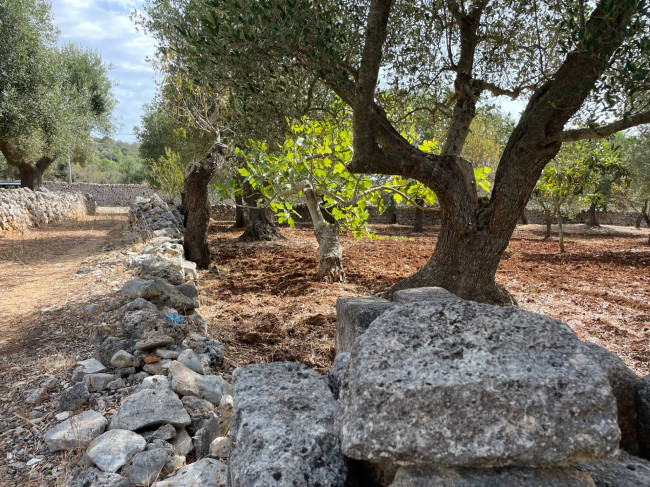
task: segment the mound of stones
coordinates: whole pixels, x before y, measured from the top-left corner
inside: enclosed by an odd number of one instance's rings
[[[0,232],[28,227],[37,227],[45,225],[51,222],[82,218],[87,214],[93,214],[92,202],[80,193],[62,193],[33,191],[27,188],[18,189],[0,189]]]
[[[121,300],[110,303],[101,315],[101,323],[93,327],[92,338],[97,348],[96,357],[79,362],[72,374],[74,384],[60,395],[60,423],[44,433],[43,440],[50,451],[83,451],[83,460],[68,483],[70,487],[151,485],[162,486],[218,486],[226,484],[226,462],[232,447],[228,434],[232,409],[232,386],[223,376],[223,348],[218,341],[206,336],[206,323],[195,310],[200,306],[196,266],[183,258],[182,244],[175,236],[180,234],[179,215],[157,197],[147,201],[138,201],[131,209],[130,219],[137,227],[131,231],[161,232],[147,242],[139,254],[130,257],[129,264],[140,276],[124,283]]]

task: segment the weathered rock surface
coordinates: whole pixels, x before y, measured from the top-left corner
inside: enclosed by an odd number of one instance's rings
[[[638,453],[637,430],[637,418],[635,406],[635,391],[638,380],[636,373],[629,369],[619,357],[606,349],[590,342],[583,342],[587,355],[591,354],[592,358],[606,373],[616,400],[617,406],[618,424],[621,431],[621,438],[620,447],[631,453]]]
[[[336,305],[337,321],[335,339],[335,346],[337,353],[349,351],[358,337],[363,334],[374,320],[386,311],[395,306],[395,304],[382,298],[374,297],[346,297],[337,299]]]
[[[123,350],[119,350],[112,356],[111,360],[111,364],[118,369],[130,367],[136,367],[139,365],[139,361],[131,354]]]
[[[105,390],[110,382],[114,381],[117,377],[115,375],[106,373],[95,373],[91,374],[84,375],[83,381],[87,386],[90,391],[95,392],[99,392]]]
[[[112,418],[109,429],[125,429],[133,431],[143,428],[156,426],[164,423],[168,423],[178,427],[190,424],[190,418],[184,408],[180,399],[171,390],[161,389],[144,389],[128,397],[121,405]]]
[[[444,288],[438,287],[424,287],[420,288],[405,289],[395,292],[393,296],[393,301],[401,304],[417,302],[441,302],[458,299],[458,297]]]
[[[650,374],[639,381],[636,387],[635,394],[636,408],[638,423],[638,439],[640,456],[650,461]]]
[[[205,337],[197,333],[190,333],[183,342],[184,345],[192,349],[199,354],[207,354],[210,358],[212,367],[213,366],[219,367],[223,365],[224,354],[223,347],[219,341],[208,337]]]
[[[115,473],[109,473],[103,472],[93,467],[91,467],[79,474],[66,484],[66,487],[133,487],[133,484],[126,478]]]
[[[174,343],[174,338],[168,335],[161,333],[153,333],[146,336],[142,339],[137,341],[135,345],[135,349],[142,351],[149,351],[157,348],[166,346]]]
[[[207,371],[205,365],[200,356],[190,349],[186,349],[179,355],[177,360],[188,368],[199,374],[206,374]]]
[[[437,469],[403,468],[398,470],[396,477],[390,487],[596,487],[589,474],[570,468],[537,469],[509,467],[511,468],[487,469]]]
[[[194,447],[192,439],[188,433],[184,428],[179,428],[176,435],[170,444],[172,445],[174,454],[184,456],[188,455],[192,451]]]
[[[350,352],[342,352],[337,354],[331,368],[328,373],[328,381],[330,389],[336,400],[339,400],[340,390],[347,385],[347,377],[350,359]]]
[[[103,432],[107,425],[107,421],[100,413],[90,410],[81,413],[66,420],[50,429],[44,434],[43,439],[51,452],[62,450],[66,450],[70,451],[79,448],[85,448],[98,436]]]
[[[92,374],[104,372],[106,368],[99,360],[92,358],[85,360],[76,363],[83,368],[81,369],[84,374]]]
[[[130,460],[132,456],[144,449],[146,445],[146,440],[141,436],[129,430],[114,429],[104,433],[92,441],[86,453],[86,457],[95,465],[103,471],[108,472],[115,473]]]
[[[233,448],[232,442],[229,438],[225,437],[216,437],[210,445],[209,450],[209,456],[219,459],[228,459]]]
[[[170,455],[166,449],[160,448],[153,449],[138,453],[134,456],[125,470],[126,475],[130,481],[137,485],[149,485],[158,478],[166,463]]]
[[[650,486],[650,462],[634,456],[622,450],[620,458],[616,459],[598,462],[585,462],[574,465],[578,469],[589,473],[595,482],[596,487],[646,487]]]
[[[230,456],[229,469],[230,487],[294,486],[315,487],[344,486],[346,479],[346,466],[339,447],[337,433],[334,422],[337,406],[328,388],[325,378],[301,364],[285,363],[254,364],[236,369],[233,374],[234,390],[233,394],[234,402],[231,437],[236,447]]]
[[[173,391],[184,396],[195,396],[208,401],[214,404],[218,404],[223,394],[230,392],[230,386],[222,377],[215,375],[204,376],[195,372],[179,362],[175,361],[169,366],[169,374]]]
[[[208,401],[194,396],[184,396],[181,400],[191,419],[191,423],[186,427],[193,435],[202,427],[204,422],[212,417],[212,415],[215,410],[215,405]]]
[[[168,377],[164,375],[153,375],[143,379],[141,386],[140,384],[141,389],[164,389],[171,390],[171,383]]]
[[[195,439],[194,443],[195,453],[197,457],[207,456],[209,453],[211,444],[219,435],[219,422],[218,417],[214,416],[205,421],[201,428],[194,435]]]
[[[75,411],[88,403],[91,397],[87,386],[82,382],[78,382],[69,388],[65,389],[61,394],[59,398],[59,411]]]
[[[601,368],[582,352],[581,344],[567,325],[547,317],[512,308],[491,306],[455,299],[405,304],[383,314],[356,342],[351,352],[348,383],[341,393],[341,439],[343,452],[351,458],[373,461],[390,460],[410,465],[482,466],[545,466],[592,458],[607,458],[617,455],[620,436],[617,424],[616,405],[608,380]]]
[[[227,468],[225,464],[217,460],[205,458],[182,468],[173,476],[167,479],[153,484],[153,487],[225,487],[227,483]]]

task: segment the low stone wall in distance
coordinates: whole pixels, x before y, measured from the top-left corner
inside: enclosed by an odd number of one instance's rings
[[[48,181],[43,184],[49,190],[58,192],[90,194],[95,200],[98,206],[131,206],[135,201],[137,197],[150,198],[156,194],[155,190],[149,186],[134,184],[106,184],[84,183],[68,183],[57,181]]]
[[[0,189],[0,232],[20,229],[25,227],[40,226],[53,222],[84,217],[87,213],[86,197],[79,193],[35,192],[25,188],[19,189]]]

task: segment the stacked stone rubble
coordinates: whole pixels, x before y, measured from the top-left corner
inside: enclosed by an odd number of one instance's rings
[[[133,204],[129,218],[135,231],[155,235],[128,263],[140,276],[124,283],[121,301],[111,303],[101,315],[103,322],[94,326],[92,336],[97,348],[96,358],[82,361],[73,372],[74,385],[63,392],[60,401],[65,420],[44,434],[43,438],[51,451],[83,449],[86,468],[79,468],[67,485],[74,487],[93,485],[155,485],[159,487],[191,485],[218,487],[226,484],[226,463],[230,450],[228,435],[232,406],[231,385],[221,374],[223,363],[223,348],[219,342],[206,336],[207,325],[195,309],[200,307],[196,266],[182,257],[182,245],[176,237],[180,232],[178,213],[157,198]],[[117,408],[101,407],[116,397],[122,397]]]
[[[80,219],[93,211],[88,211],[86,198],[81,193],[60,193],[33,191],[27,188],[18,189],[0,189],[0,232],[10,230],[19,230],[23,228],[44,226],[51,222],[73,219]]]

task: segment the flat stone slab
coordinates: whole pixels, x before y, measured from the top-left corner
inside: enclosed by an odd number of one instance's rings
[[[84,449],[98,436],[105,430],[107,423],[106,417],[95,411],[89,410],[70,418],[55,426],[46,432],[43,438],[49,449],[52,452],[63,450],[71,451],[79,448]]]
[[[99,360],[93,358],[77,362],[77,365],[80,365],[82,368],[82,374],[92,374],[104,372],[106,368]]]
[[[221,398],[224,393],[230,393],[230,386],[221,376],[213,375],[202,375],[190,369],[180,362],[174,360],[169,367],[169,375],[171,379],[171,386],[174,392],[183,396],[195,396],[208,401],[214,404],[219,404]]]
[[[179,469],[175,475],[165,480],[154,483],[151,487],[225,487],[227,483],[227,466],[222,462],[209,458],[205,458]]]
[[[252,364],[236,369],[233,374],[234,400],[230,435],[235,447],[230,456],[229,465],[230,487],[294,487],[322,487],[345,486],[347,473],[345,462],[340,450],[334,420],[337,410],[336,402],[328,388],[326,378],[301,364],[289,363]]]
[[[170,455],[168,451],[163,448],[154,448],[154,449],[138,453],[133,457],[125,471],[127,476],[130,481],[137,485],[149,485],[157,478],[158,478]]]
[[[574,465],[578,469],[589,473],[598,487],[646,487],[650,486],[650,462],[641,458],[636,457],[622,450],[620,457],[616,459],[598,462],[585,462]]]
[[[95,439],[90,445],[85,455],[90,461],[104,472],[115,473],[130,460],[133,455],[142,451],[146,445],[146,440],[138,434],[128,430],[115,429],[106,432]]]
[[[374,320],[383,313],[395,306],[395,304],[382,298],[376,297],[346,297],[337,299],[336,305],[337,319],[337,323],[335,337],[335,347],[337,354],[343,352],[349,351],[358,337],[363,334]]]
[[[112,418],[109,429],[124,429],[133,431],[143,428],[147,428],[167,423],[177,427],[181,427],[189,424],[191,420],[181,401],[175,393],[165,387],[155,389],[143,389],[126,398]]]
[[[353,459],[375,461],[387,460],[407,465],[445,465],[450,467],[545,466],[617,456],[620,434],[617,423],[616,403],[606,375],[584,352],[579,341],[568,325],[550,318],[510,307],[500,307],[447,298],[438,301],[402,304],[379,317],[357,341],[351,351],[347,383],[341,392],[341,440],[343,453]]]
[[[570,468],[561,468],[539,469],[510,467],[497,469],[462,469],[458,470],[439,468],[405,468],[399,469],[393,482],[389,487],[597,487],[589,474]]]

